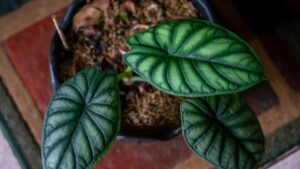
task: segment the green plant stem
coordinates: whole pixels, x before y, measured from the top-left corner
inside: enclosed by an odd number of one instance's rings
[[[125,83],[128,83],[126,84],[131,85],[136,82],[147,82],[146,80],[139,76],[132,76],[132,69],[128,66],[124,71],[119,74],[117,78],[118,78],[118,81],[120,81],[124,79],[125,78],[127,78]]]
[[[134,76],[129,79],[128,80],[126,83],[129,85],[131,85],[136,82],[148,82],[146,80],[139,76]]]
[[[128,77],[132,76],[132,69],[128,66],[123,72],[119,74],[117,78],[118,80],[119,81],[126,77]]]

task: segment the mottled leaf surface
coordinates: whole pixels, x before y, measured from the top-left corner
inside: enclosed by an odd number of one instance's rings
[[[162,23],[145,31],[137,34],[131,37],[128,42],[132,48],[124,57],[129,66],[138,74],[144,78],[156,87],[169,94],[181,96],[205,96],[236,92],[244,90],[256,84],[264,79],[263,70],[255,53],[247,43],[242,40],[236,35],[226,29],[206,21],[189,19],[182,19],[178,20],[173,20]]]
[[[115,73],[107,71],[103,72],[95,68],[90,68],[80,72],[60,86],[50,103],[48,109],[44,123],[43,133],[42,156],[44,169],[82,169],[91,168],[103,155],[108,149],[114,140],[119,130],[120,124],[120,102],[117,78]]]
[[[201,156],[215,165],[220,168],[227,169],[252,169],[257,167],[259,161],[262,157],[264,153],[264,137],[258,121],[255,115],[247,105],[234,95],[226,95],[224,96],[215,96],[200,98],[187,99],[181,103],[182,124],[183,136],[188,146],[192,151]]]

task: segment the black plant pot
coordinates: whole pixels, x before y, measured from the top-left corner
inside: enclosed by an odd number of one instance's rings
[[[51,42],[50,51],[50,64],[49,62],[50,70],[50,76],[52,85],[55,91],[63,82],[59,77],[59,66],[63,60],[60,60],[62,51],[63,50],[63,46],[57,32],[56,31]],[[181,127],[179,127],[174,129],[155,134],[139,133],[125,133],[119,132],[117,139],[126,139],[133,138],[147,140],[168,140],[174,138],[181,133]],[[72,21],[73,17],[80,8],[86,4],[86,0],[74,0],[67,10],[60,24],[61,31],[66,31],[70,28]],[[216,18],[214,14],[206,0],[192,0],[192,1],[196,7],[201,13],[204,19],[214,22],[216,22]]]

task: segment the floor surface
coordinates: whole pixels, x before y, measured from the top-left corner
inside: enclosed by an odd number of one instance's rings
[[[43,118],[48,102],[53,93],[50,82],[48,65],[49,61],[49,44],[54,31],[54,27],[49,16],[55,14],[61,17],[71,0],[31,0],[19,9],[0,17],[0,78],[8,92],[20,115],[30,131],[29,137],[35,141],[36,145],[40,145],[41,141],[41,133]],[[261,124],[266,140],[266,155],[264,158],[264,168],[279,169],[296,169],[299,165],[300,151],[297,151],[282,159],[282,155],[289,151],[300,143],[300,92],[296,90],[287,83],[286,78],[274,63],[266,46],[255,34],[238,14],[233,5],[225,0],[213,1],[221,19],[236,32],[251,44],[257,52],[265,69],[268,81],[263,83],[244,93],[242,95],[256,113]],[[212,167],[207,162],[193,155],[185,146],[182,138],[178,136],[175,140],[164,142],[119,141],[114,145],[110,151],[105,157],[95,168],[100,169],[181,169],[207,169]],[[19,169],[20,165],[11,150],[6,138],[0,132],[0,168]]]

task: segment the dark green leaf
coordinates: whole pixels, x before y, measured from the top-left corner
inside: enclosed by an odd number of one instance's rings
[[[185,139],[186,143],[192,151],[208,160],[219,168],[228,169],[251,169],[256,168],[259,161],[262,157],[264,153],[264,137],[258,121],[255,115],[247,105],[234,95],[226,95],[224,96],[214,96],[203,98],[188,99],[182,102],[181,107],[183,136]]]
[[[226,29],[211,23],[201,20],[181,19],[177,20],[168,21],[151,28],[144,32],[136,34],[129,39],[129,43],[132,48],[125,56],[125,60],[134,71],[156,87],[169,94],[181,96],[205,96],[236,92],[244,90],[256,84],[264,79],[263,70],[255,53],[247,43],[242,40],[236,35]]]
[[[44,123],[43,135],[42,156],[44,169],[82,169],[91,168],[104,154],[109,148],[114,141],[119,130],[120,124],[120,102],[117,78],[116,74],[108,71],[103,72],[95,68],[90,68],[80,72],[76,75],[67,81],[59,88],[49,104]]]

